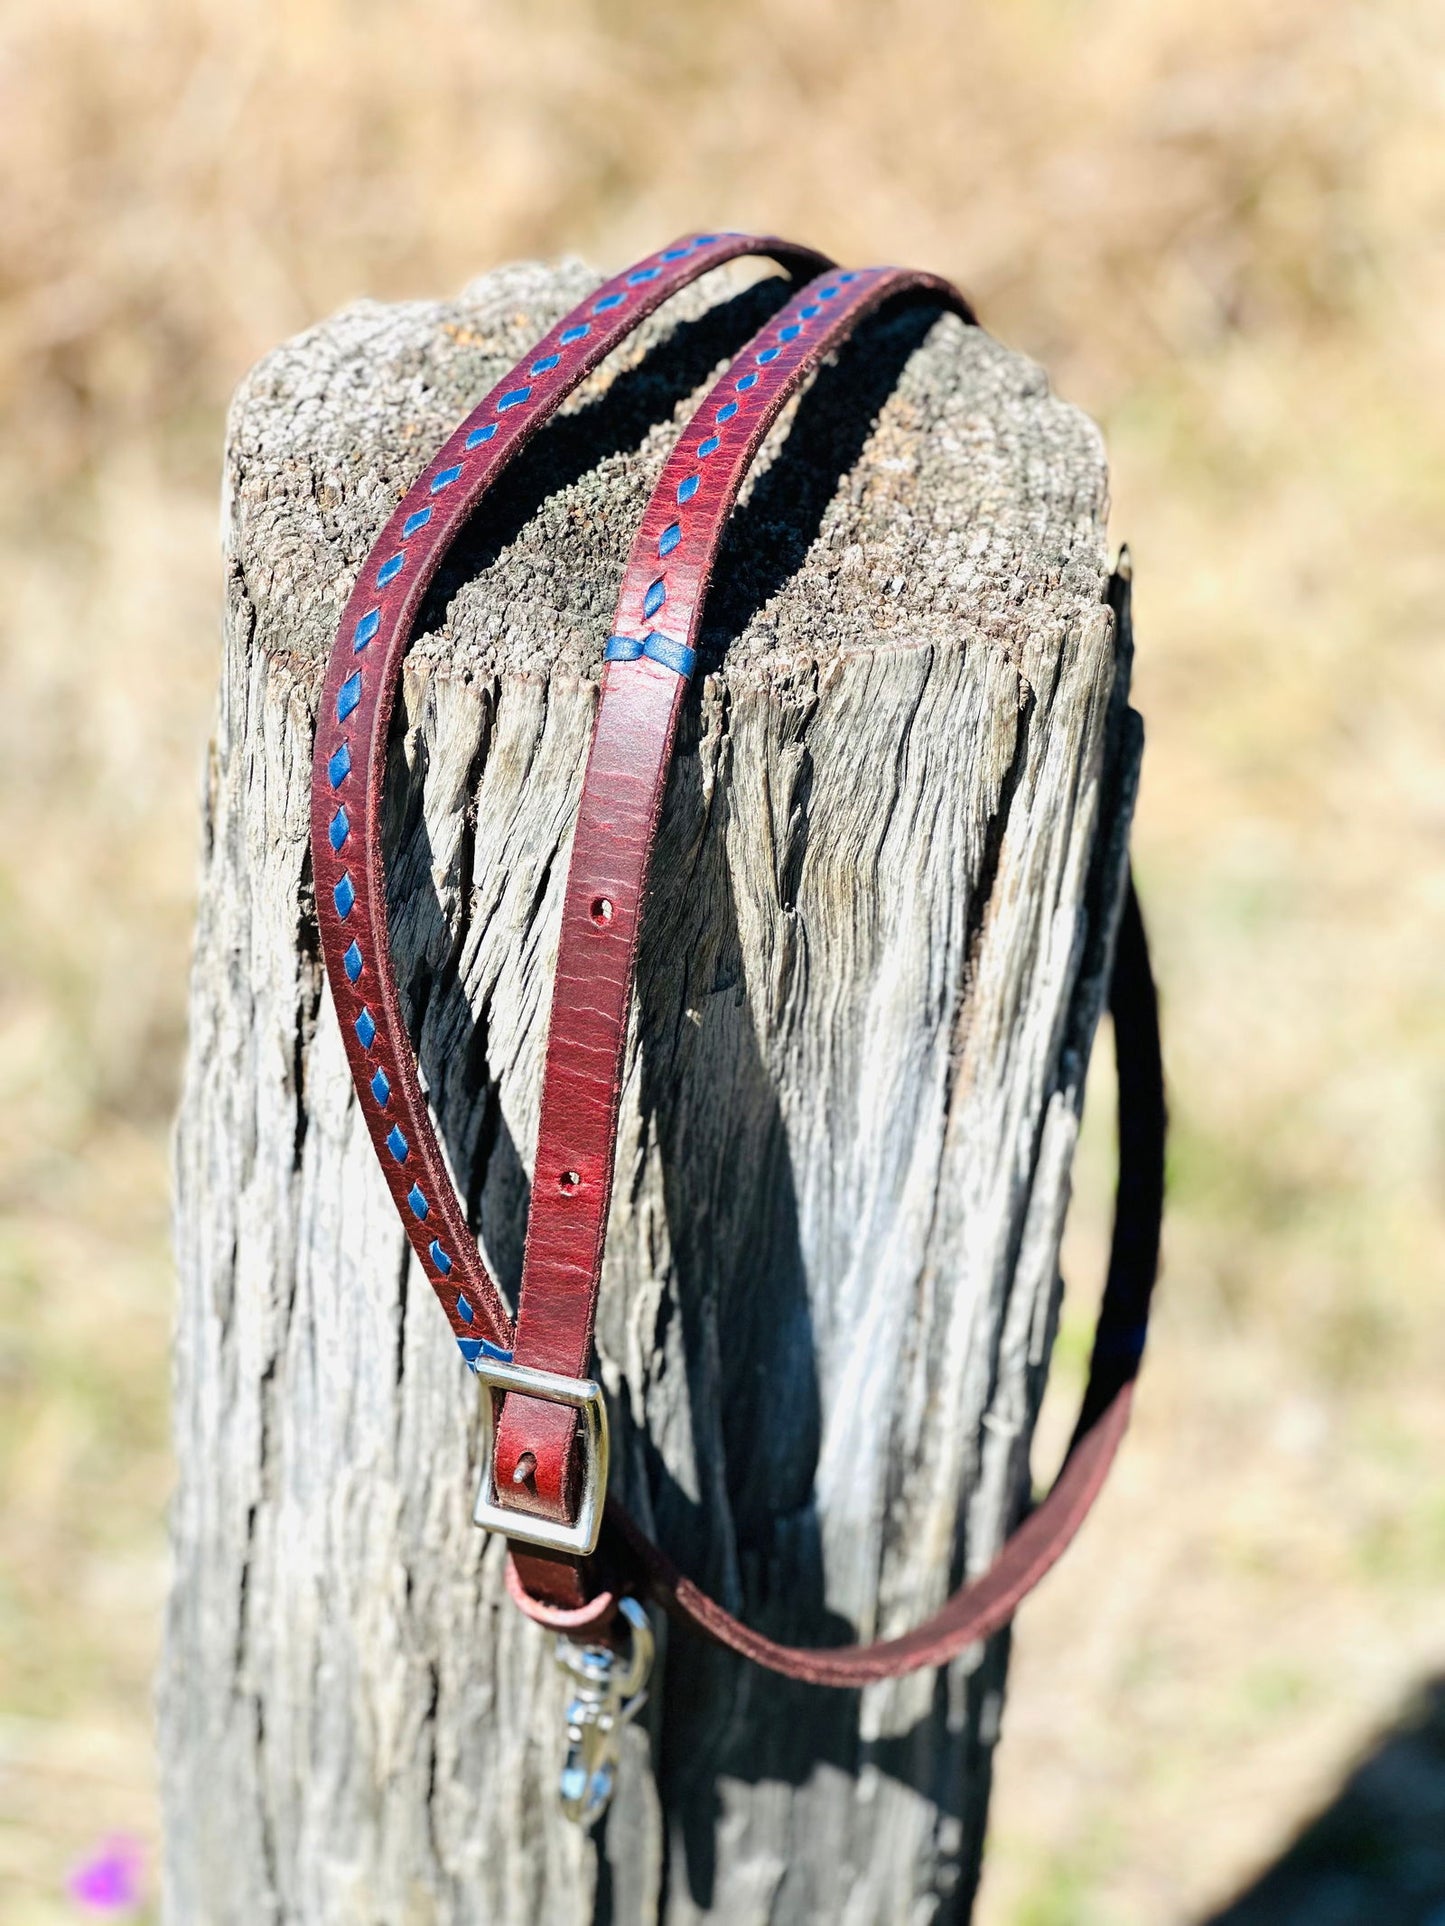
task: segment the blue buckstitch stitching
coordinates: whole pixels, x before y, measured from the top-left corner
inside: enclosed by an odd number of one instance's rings
[[[363,1048],[369,1051],[376,1037],[376,1025],[368,1006],[363,1008],[355,1020],[354,1031]]]
[[[720,425],[732,419],[738,413],[739,405],[736,401],[728,401],[716,411],[715,420]]]
[[[391,1091],[389,1081],[383,1069],[378,1068],[370,1083],[370,1088],[374,1099],[380,1107],[385,1108],[389,1102]]]
[[[780,348],[772,347],[757,353],[755,358],[760,365],[767,365],[777,358],[780,353]]]
[[[406,1199],[413,1213],[419,1220],[424,1220],[429,1212],[429,1206],[425,1196],[418,1186],[414,1184]]]
[[[354,984],[358,979],[364,966],[364,959],[358,943],[354,938],[343,957],[343,967],[350,982]]]
[[[430,484],[430,492],[434,495],[452,486],[460,477],[462,470],[460,464],[455,464],[438,472]]]
[[[681,528],[679,523],[675,522],[661,533],[658,543],[658,556],[664,558],[670,554],[677,546],[681,539]]]
[[[525,385],[519,388],[509,391],[500,398],[496,404],[497,413],[504,412],[525,402],[531,394],[531,385]]]
[[[438,1240],[433,1240],[429,1248],[429,1255],[436,1269],[443,1275],[449,1274],[452,1267],[452,1260]]]
[[[477,428],[470,432],[466,438],[465,447],[469,450],[492,439],[497,431],[497,424],[491,423]]]
[[[373,608],[360,619],[354,632],[354,652],[359,652],[364,649],[377,632],[380,624],[380,608]]]
[[[333,789],[338,788],[350,773],[351,763],[349,741],[344,739],[328,761],[328,776]]]
[[[666,587],[662,578],[658,578],[649,586],[644,599],[643,610],[644,616],[650,618],[661,608],[666,598]]]
[[[676,498],[679,504],[684,504],[693,498],[700,484],[700,475],[694,474],[684,479],[678,486]]]
[[[814,302],[799,310],[799,318],[803,321],[809,321],[814,318],[821,312],[821,308]]]
[[[603,313],[615,308],[622,304],[626,297],[621,293],[616,293],[603,297],[594,304],[593,311],[594,315]]]
[[[333,888],[333,901],[338,918],[343,921],[349,917],[355,902],[355,889],[351,873],[346,871]]]
[[[635,270],[627,277],[629,286],[638,286],[654,280],[661,271],[655,267],[648,267]]]
[[[338,692],[336,704],[336,714],[338,723],[345,722],[357,707],[361,699],[362,675],[358,669],[342,685]]]
[[[404,523],[402,531],[403,539],[408,538],[429,522],[432,515],[432,510],[429,506],[410,515]]]
[[[696,452],[699,458],[706,459],[719,447],[720,441],[717,436],[711,436],[700,443]]]
[[[792,324],[779,330],[779,341],[784,342],[790,342],[802,332],[800,324]]]
[[[456,1300],[456,1309],[459,1316],[470,1326],[475,1320],[475,1314],[469,1302],[463,1294],[459,1293]]]
[[[561,344],[568,345],[583,338],[590,333],[590,323],[584,322],[570,327],[564,331],[560,337]]]
[[[407,1138],[399,1126],[394,1124],[386,1139],[386,1145],[394,1160],[400,1164],[408,1160],[410,1146]]]
[[[348,813],[344,807],[338,807],[331,820],[328,831],[328,838],[333,851],[339,852],[347,840],[350,832],[350,825]]]
[[[561,359],[560,354],[554,353],[539,359],[533,363],[529,371],[532,375],[537,376],[548,372],[557,367]]]
[[[741,377],[735,383],[736,389],[741,392],[745,392],[753,387],[760,378],[756,373],[752,372]]]
[[[401,552],[397,552],[378,569],[376,579],[378,586],[383,587],[390,583],[401,571],[405,564],[405,557]]]

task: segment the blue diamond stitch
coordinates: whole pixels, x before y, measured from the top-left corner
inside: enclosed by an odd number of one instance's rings
[[[459,1293],[456,1302],[457,1311],[465,1323],[470,1324],[474,1322],[475,1316],[473,1309],[465,1296]]]
[[[681,539],[681,528],[679,523],[674,522],[661,535],[658,542],[658,553],[660,557],[667,557],[677,546]]]
[[[688,502],[694,497],[700,484],[700,475],[694,474],[682,480],[677,489],[677,500],[680,505]]]
[[[409,1141],[399,1127],[394,1125],[386,1138],[386,1145],[394,1160],[399,1163],[404,1163],[409,1155]]]
[[[603,297],[594,304],[593,313],[598,314],[612,310],[621,305],[625,298],[623,293],[615,293],[608,296]]]
[[[355,711],[361,698],[362,676],[358,669],[345,681],[338,692],[336,710],[338,722],[343,722]]]
[[[350,773],[351,767],[351,759],[348,741],[343,741],[328,761],[328,775],[332,787],[337,789]]]
[[[697,452],[699,458],[706,459],[719,447],[720,443],[718,436],[713,436],[704,440],[698,447]]]
[[[376,1033],[376,1025],[369,1008],[364,1007],[355,1020],[354,1031],[363,1048],[369,1051],[375,1039]]]
[[[796,338],[801,332],[801,326],[795,323],[779,329],[779,340],[783,342],[789,342]]]
[[[430,492],[434,495],[447,489],[459,479],[462,471],[460,464],[454,464],[440,471],[433,479],[430,485]]]
[[[373,1097],[380,1107],[385,1108],[389,1101],[391,1091],[389,1081],[383,1069],[378,1069],[372,1079],[370,1086]]]
[[[379,568],[376,578],[378,586],[385,587],[401,572],[405,564],[405,556],[398,551]]]
[[[355,887],[349,871],[344,873],[333,889],[333,900],[338,917],[344,921],[350,914],[355,902]]]
[[[646,593],[643,606],[644,615],[649,618],[661,608],[666,598],[666,588],[663,580],[659,578],[652,583]]]
[[[438,1240],[433,1240],[429,1247],[429,1255],[435,1267],[441,1275],[448,1275],[452,1267],[452,1261]]]
[[[548,372],[556,367],[560,363],[561,356],[555,353],[540,359],[533,363],[529,371],[534,376]]]
[[[573,326],[565,330],[560,337],[562,345],[569,345],[576,341],[585,337],[590,331],[590,323],[584,322]]]
[[[500,398],[496,405],[499,413],[504,412],[525,402],[530,395],[531,389],[529,385],[509,391]]]
[[[430,506],[417,511],[408,517],[403,525],[402,533],[404,538],[409,537],[427,524],[431,518],[432,512]]]
[[[354,651],[359,652],[366,647],[376,634],[380,623],[380,609],[373,608],[364,615],[358,623],[354,635]]]
[[[735,401],[729,401],[716,411],[715,419],[720,425],[732,419],[738,412],[739,404]]]
[[[469,450],[492,439],[496,432],[496,424],[487,424],[472,431],[468,434],[465,445]]]
[[[413,1213],[419,1220],[427,1218],[429,1210],[427,1199],[418,1186],[414,1184],[407,1196],[407,1202]]]
[[[343,967],[350,982],[355,983],[363,970],[363,956],[358,944],[354,939],[343,957]]]
[[[755,372],[740,377],[735,384],[738,391],[745,392],[753,387],[759,378]]]
[[[767,365],[778,357],[780,350],[776,347],[772,347],[765,350],[758,352],[755,358],[760,365]]]
[[[328,831],[328,839],[333,850],[339,852],[348,838],[350,830],[349,815],[344,807],[339,807],[331,820]]]

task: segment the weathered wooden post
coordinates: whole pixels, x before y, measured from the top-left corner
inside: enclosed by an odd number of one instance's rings
[[[953,317],[911,312],[873,322],[783,422],[737,515],[711,608],[710,649],[671,780],[642,958],[597,1345],[621,1489],[678,1559],[777,1637],[898,1630],[990,1558],[1017,1514],[1058,1299],[1056,1259],[1085,1068],[1104,990],[1139,744],[1104,552],[1105,468],[1097,432],[1027,363]],[[882,1921],[967,1917],[1004,1687],[1005,1640],[933,1672],[848,1695],[788,1684],[674,1634],[604,1829],[590,1841],[555,1811],[562,1691],[547,1639],[504,1604],[501,1547],[472,1529],[477,1395],[411,1262],[356,1112],[314,940],[306,823],[313,705],[338,612],[372,535],[440,436],[592,278],[576,264],[499,271],[449,305],[357,306],[275,352],[242,385],[226,446],[226,653],[209,784],[189,1070],[178,1134],[175,1577],[161,1699],[170,1919],[197,1922]],[[516,1289],[561,882],[611,604],[633,524],[690,400],[775,300],[727,275],[679,297],[582,390],[485,503],[422,616],[393,750],[389,870],[394,949],[431,1102],[492,1269]]]

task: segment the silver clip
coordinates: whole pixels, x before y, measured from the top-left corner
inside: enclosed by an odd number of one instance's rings
[[[654,1651],[654,1640],[647,1614],[638,1601],[630,1597],[619,1600],[619,1609],[631,1632],[625,1654],[601,1645],[578,1645],[564,1636],[557,1638],[556,1663],[575,1683],[566,1714],[567,1751],[558,1787],[563,1814],[588,1830],[604,1812],[612,1796],[622,1730],[643,1707]]]

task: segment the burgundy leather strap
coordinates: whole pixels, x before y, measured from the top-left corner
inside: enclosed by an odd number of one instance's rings
[[[1125,1431],[1144,1345],[1150,1299],[1157,1271],[1164,1176],[1165,1108],[1156,998],[1138,901],[1131,880],[1123,907],[1110,990],[1118,1080],[1119,1177],[1109,1271],[1081,1414],[1063,1465],[1049,1493],[1011,1535],[994,1563],[980,1578],[957,1589],[937,1612],[905,1634],[867,1644],[827,1648],[788,1647],[767,1639],[731,1615],[676,1569],[619,1506],[608,1505],[607,1521],[623,1548],[613,1562],[633,1590],[644,1593],[711,1639],[780,1674],[820,1685],[851,1688],[945,1662],[1007,1624],[1022,1600],[1064,1553],[1098,1495]]]
[[[668,461],[633,545],[603,679],[565,898],[515,1350],[516,1363],[570,1377],[586,1376],[611,1183],[624,1045],[645,881],[706,589],[729,510],[769,425],[818,360],[885,299],[911,292],[971,316],[958,294],[934,276],[878,269],[823,273],[768,323],[715,388]],[[587,1564],[516,1547],[508,1583],[525,1610],[558,1629],[596,1638],[622,1585],[644,1591],[712,1638],[780,1672],[819,1683],[850,1686],[942,1661],[999,1626],[1065,1548],[1098,1490],[1126,1424],[1157,1260],[1164,1118],[1155,1008],[1141,921],[1131,888],[1120,929],[1112,991],[1120,1076],[1121,1177],[1111,1264],[1083,1414],[1059,1481],[985,1574],[909,1635],[871,1646],[814,1650],[780,1647],[742,1625],[679,1573],[619,1506],[609,1502],[596,1576]],[[389,638],[375,688],[350,699],[347,651],[377,611],[370,606],[394,558],[384,536],[353,597],[326,683],[316,761],[313,826],[323,947],[365,1113],[403,1218],[467,1355],[508,1348],[507,1314],[484,1271],[441,1160],[402,1030],[385,938],[378,811],[386,716],[414,602],[380,615]],[[553,1519],[568,1519],[573,1500],[576,1413],[570,1408],[511,1391],[495,1439],[498,1501]],[[393,518],[398,543],[425,525],[414,519],[468,437],[513,402],[508,383],[525,388],[578,322],[569,315],[454,437]],[[328,741],[332,717],[343,727],[362,698],[371,702],[361,820],[337,834],[338,792],[350,778]],[[771,241],[765,249],[788,262],[805,256]],[[600,292],[636,283],[637,269]]]
[[[828,265],[826,256],[777,238],[720,233],[687,236],[607,281],[552,328],[457,428],[407,491],[379,535],[348,600],[322,686],[313,764],[310,840],[322,951],[363,1116],[409,1238],[469,1364],[484,1352],[506,1357],[511,1349],[511,1317],[477,1250],[431,1123],[404,1025],[389,952],[380,823],[387,738],[401,664],[421,599],[451,543],[487,488],[573,389],[649,314],[676,291],[723,262],[745,255],[765,255],[804,276]]]
[[[707,397],[665,464],[633,543],[620,594],[579,810],[563,909],[515,1343],[516,1363],[574,1378],[587,1375],[611,1188],[624,1052],[644,886],[708,583],[732,506],[766,433],[808,374],[881,302],[904,293],[924,294],[972,318],[960,295],[939,278],[903,269],[828,272],[801,290],[756,335]],[[578,1421],[575,1409],[510,1393],[496,1435],[496,1487],[506,1506],[561,1521],[573,1510]],[[545,1596],[556,1566],[537,1573]]]

